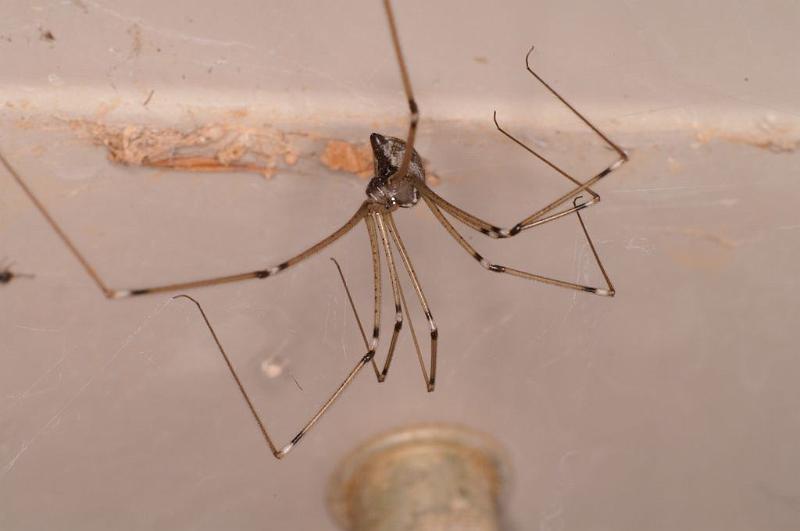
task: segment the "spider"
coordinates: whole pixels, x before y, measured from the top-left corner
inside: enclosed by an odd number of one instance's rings
[[[12,270],[14,262],[7,262],[6,258],[2,259],[4,260],[0,260],[0,285],[6,284],[10,283],[13,279],[18,278],[34,278],[34,274],[16,272]]]
[[[364,221],[371,246],[374,288],[373,328],[371,338],[367,339],[346,284],[345,288],[360,328],[366,351],[337,388],[289,442],[281,447],[274,443],[242,384],[199,303],[187,295],[177,295],[195,303],[242,394],[272,454],[279,460],[290,452],[366,366],[371,365],[378,381],[383,382],[387,376],[405,316],[410,322],[405,297],[398,276],[394,253],[398,254],[427,320],[430,338],[429,373],[426,369],[413,326],[411,330],[428,392],[435,390],[438,330],[431,310],[393,217],[397,210],[415,207],[421,200],[453,239],[486,270],[603,296],[614,296],[615,290],[588,232],[580,211],[599,201],[601,197],[590,188],[627,161],[629,156],[569,103],[533,70],[530,59],[534,49],[529,50],[525,58],[526,70],[617,154],[617,160],[589,179],[581,182],[501,127],[495,111],[492,118],[498,131],[575,185],[571,190],[509,228],[502,228],[465,211],[436,194],[427,184],[422,160],[414,146],[420,114],[402,51],[390,0],[383,0],[391,40],[409,109],[409,125],[405,140],[372,132],[370,139],[374,160],[374,175],[366,189],[366,199],[351,217],[330,235],[289,259],[271,267],[235,274],[156,286],[114,290],[106,284],[6,159],[0,154],[1,162],[107,298],[116,299],[165,292],[173,292],[252,279],[266,279],[290,268],[325,249]],[[606,287],[593,287],[544,276],[494,263],[479,253],[447,218],[445,213],[477,232],[494,239],[511,238],[527,230],[575,213],[605,283]],[[391,283],[395,314],[394,324],[386,357],[381,368],[375,358],[380,334],[382,275],[381,253],[383,254]],[[589,199],[581,202],[582,193]]]

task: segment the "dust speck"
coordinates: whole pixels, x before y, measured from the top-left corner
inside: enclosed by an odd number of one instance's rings
[[[131,37],[132,41],[131,46],[131,50],[128,57],[136,57],[140,55],[142,50],[142,32],[140,26],[137,24],[133,24],[128,28],[127,33]]]
[[[232,109],[225,114],[232,119],[239,120],[246,118],[249,114],[249,109],[245,108],[238,108],[236,109]]]
[[[89,11],[87,6],[85,5],[83,1],[79,0],[72,0],[72,4],[81,10],[84,14],[88,14]]]
[[[672,157],[668,157],[667,161],[669,169],[671,173],[678,173],[683,169],[683,165],[676,159]]]
[[[142,105],[146,107],[150,102],[154,94],[154,89],[151,89],[148,94]]]
[[[296,152],[292,151],[287,151],[284,156],[284,162],[289,166],[293,165],[297,163],[299,159],[299,156]]]
[[[43,28],[40,27],[39,30],[40,36],[40,40],[41,40],[49,42],[54,42],[56,39],[54,35],[50,30]]]
[[[287,360],[280,357],[272,357],[265,360],[261,363],[261,369],[265,376],[271,379],[277,378],[282,375],[287,364]]]

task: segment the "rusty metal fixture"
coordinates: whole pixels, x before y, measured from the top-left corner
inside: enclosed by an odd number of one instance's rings
[[[423,424],[399,429],[371,440],[346,457],[332,479],[329,496],[329,507],[339,525],[349,531],[500,531],[501,495],[507,487],[509,476],[508,460],[497,442],[486,435],[461,426],[448,424]]]

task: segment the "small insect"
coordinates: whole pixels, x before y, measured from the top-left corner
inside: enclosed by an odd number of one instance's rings
[[[426,369],[416,332],[409,326],[428,391],[434,391],[436,380],[438,329],[429,305],[393,217],[396,211],[416,206],[421,200],[453,239],[486,270],[602,296],[613,296],[615,291],[579,211],[599,202],[600,196],[590,188],[629,160],[627,154],[580,113],[534,71],[530,63],[533,47],[525,56],[526,70],[617,154],[616,160],[588,180],[580,181],[502,128],[494,112],[493,120],[498,131],[575,185],[571,190],[509,228],[499,227],[463,210],[436,194],[427,184],[422,159],[413,147],[420,115],[402,52],[390,0],[383,0],[390,35],[409,109],[409,126],[405,140],[372,132],[370,139],[374,160],[374,175],[366,189],[366,199],[351,217],[330,235],[287,260],[271,267],[235,274],[156,286],[119,289],[109,287],[84,257],[11,165],[0,154],[0,160],[106,297],[114,299],[165,292],[173,292],[252,279],[265,279],[284,271],[317,254],[364,222],[370,240],[373,271],[374,293],[373,328],[369,339],[364,331],[345,281],[345,288],[361,332],[366,351],[337,388],[289,442],[282,447],[274,443],[239,379],[218,338],[199,303],[187,295],[176,295],[189,299],[197,305],[271,452],[277,458],[282,458],[302,439],[366,365],[371,365],[378,381],[384,381],[389,371],[399,334],[406,318],[411,325],[407,302],[399,279],[394,256],[396,251],[411,282],[414,292],[427,320],[429,339],[429,361]],[[517,269],[494,263],[478,252],[446,217],[445,213],[472,229],[490,238],[499,239],[511,238],[526,230],[575,214],[605,282],[605,287],[593,287]],[[375,358],[380,338],[382,275],[381,254],[385,259],[391,283],[395,314],[393,328],[385,360],[380,368]]]
[[[13,279],[18,278],[34,278],[34,274],[16,272],[12,270],[14,262],[8,262],[6,257],[0,261],[0,284],[6,284],[10,283]]]

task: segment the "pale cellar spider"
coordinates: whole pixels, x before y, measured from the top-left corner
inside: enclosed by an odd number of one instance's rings
[[[176,292],[207,286],[271,277],[319,253],[363,222],[369,238],[372,256],[374,305],[372,334],[370,340],[359,323],[366,351],[336,389],[288,443],[282,446],[274,443],[199,303],[187,295],[176,295],[195,302],[261,432],[267,445],[276,458],[282,458],[303,438],[366,365],[370,364],[378,381],[382,382],[387,376],[404,319],[411,321],[394,258],[396,252],[409,279],[428,324],[430,340],[429,362],[427,370],[412,326],[412,335],[428,391],[433,391],[436,383],[438,328],[393,217],[395,211],[416,206],[421,199],[452,238],[486,270],[603,296],[613,296],[615,291],[579,211],[601,200],[591,187],[629,160],[627,154],[561,96],[531,68],[530,59],[533,48],[526,54],[526,70],[616,153],[618,159],[586,181],[580,181],[502,128],[494,114],[494,123],[498,131],[573,184],[571,190],[509,228],[497,226],[465,211],[442,198],[428,186],[421,156],[413,149],[420,115],[401,48],[390,0],[383,0],[390,35],[409,109],[410,120],[405,140],[376,133],[369,135],[374,159],[374,174],[366,189],[366,199],[351,217],[333,233],[296,255],[274,266],[241,273],[155,286],[117,289],[108,286],[9,162],[0,154],[2,163],[105,296],[114,299],[165,292]],[[487,237],[498,239],[511,238],[527,230],[575,213],[595,261],[605,281],[605,287],[593,287],[496,264],[481,255],[454,226],[445,214]],[[383,270],[380,255],[385,258],[391,284],[395,318],[387,353],[381,367],[375,359],[380,333]],[[347,295],[354,313],[355,309],[348,290]],[[581,202],[581,194],[589,198]]]

